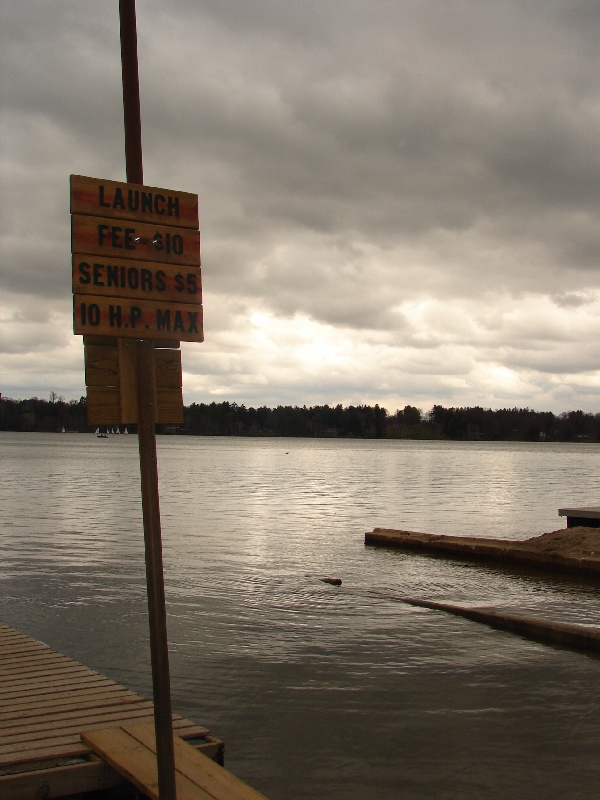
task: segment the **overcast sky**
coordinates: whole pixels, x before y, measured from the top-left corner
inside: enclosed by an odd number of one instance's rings
[[[409,403],[427,411],[434,405],[600,411],[600,2],[589,0],[137,0],[137,14],[145,183],[199,194],[205,327],[205,343],[183,345],[184,403],[230,400],[248,405],[381,404],[391,413]],[[51,391],[75,400],[85,393],[82,339],[72,334],[69,191],[70,173],[125,181],[118,11],[118,0],[3,0],[1,5],[0,294],[1,393],[9,398],[48,397]]]

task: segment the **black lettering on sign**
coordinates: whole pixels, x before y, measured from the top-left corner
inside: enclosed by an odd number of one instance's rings
[[[178,218],[180,214],[179,197],[170,195],[166,197],[161,193],[156,193],[128,188],[125,195],[120,187],[115,187],[111,202],[109,190],[107,194],[105,186],[101,184],[98,187],[98,206],[102,208],[110,208],[119,210],[145,213]]]
[[[190,294],[198,294],[197,275],[194,273],[188,273],[187,276],[187,285],[188,283],[187,292]]]
[[[163,270],[158,270],[155,275],[156,281],[156,287],[155,287],[157,291],[162,292],[166,290],[166,284],[165,280],[166,274]]]
[[[102,247],[107,246],[115,248],[135,250],[135,228],[123,228],[120,226],[112,226],[104,224],[98,224],[97,228],[98,234],[98,245]]]
[[[83,285],[87,285],[91,282],[90,269],[90,264],[84,261],[78,263],[79,279],[79,283]]]
[[[119,267],[116,265],[108,265],[106,271],[106,283],[108,287],[119,287]]]
[[[115,193],[113,201],[113,208],[117,208],[120,209],[125,210],[125,204],[121,190],[118,186],[115,190]]]
[[[160,223],[171,221],[178,227],[194,230],[198,228],[198,196],[190,193],[130,183],[124,183],[106,179],[91,178],[78,175],[70,175],[71,199],[71,213],[111,218],[117,220],[132,220],[141,221],[145,219]]]
[[[82,326],[90,325],[91,326],[97,326],[100,322],[100,309],[98,305],[94,303],[89,304],[82,302],[80,305],[80,320]]]
[[[139,322],[142,317],[142,310],[137,306],[130,306],[130,317],[131,327],[135,329],[137,322]]]
[[[108,236],[109,226],[104,224],[98,224],[98,246],[104,246],[104,241]]]
[[[138,288],[139,284],[139,273],[138,269],[134,267],[130,267],[127,271],[127,284],[129,288],[134,290]]]
[[[170,310],[156,309],[156,327],[158,331],[164,330],[171,331]]]
[[[158,252],[164,251],[168,255],[172,254],[181,256],[183,254],[184,246],[183,237],[179,234],[166,233],[164,237],[161,233],[156,232],[153,238],[153,242],[156,249]]]
[[[105,194],[104,187],[103,185],[99,185],[98,189],[99,193],[99,197],[98,202],[99,206],[106,208],[111,208],[110,203],[106,202],[105,199]]]
[[[199,330],[197,326],[199,312],[188,311],[189,325],[188,329],[188,333],[199,333]]]
[[[111,327],[115,327],[120,328],[122,323],[122,314],[120,305],[115,305],[109,304],[109,323]]]
[[[174,316],[174,321],[173,330],[176,331],[185,332],[184,324],[183,323],[183,319],[181,311],[177,310]]]
[[[103,273],[103,264],[94,263],[93,270],[93,286],[104,286],[105,284],[101,277]]]

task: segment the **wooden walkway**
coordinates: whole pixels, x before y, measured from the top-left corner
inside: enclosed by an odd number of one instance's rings
[[[126,785],[124,779],[114,770],[97,757],[82,740],[81,734],[87,731],[153,722],[153,707],[151,702],[98,673],[5,625],[0,623],[0,799],[5,800],[27,800],[66,797],[72,794]],[[211,758],[222,762],[223,743],[211,736],[208,730],[174,714],[173,719],[174,733]]]
[[[132,725],[85,733],[82,738],[108,763],[122,774],[150,800],[160,800],[159,792],[154,724]],[[176,795],[178,800],[267,800],[264,796],[178,737],[174,736],[174,752]]]

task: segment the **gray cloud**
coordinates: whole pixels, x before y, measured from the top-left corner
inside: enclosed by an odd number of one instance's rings
[[[197,192],[200,199],[207,342],[198,349],[185,348],[188,400],[210,397],[304,403],[309,401],[406,403],[513,404],[529,396],[527,405],[597,404],[600,394],[593,342],[597,332],[600,237],[599,72],[600,10],[595,2],[550,0],[491,2],[410,0],[337,3],[333,0],[237,3],[139,0],[138,21],[145,174],[148,183]],[[117,9],[89,1],[33,2],[4,4],[2,12],[1,284],[5,293],[1,319],[15,320],[34,295],[37,323],[26,329],[9,325],[10,352],[37,353],[40,340],[57,347],[47,306],[67,315],[70,301],[68,175],[73,172],[123,180],[124,168]],[[11,367],[3,376],[4,392],[20,385]]]

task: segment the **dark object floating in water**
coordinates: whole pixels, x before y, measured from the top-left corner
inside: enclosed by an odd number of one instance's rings
[[[323,582],[336,586],[341,586],[342,584],[342,580],[338,578],[334,578],[327,577],[319,579]]]

